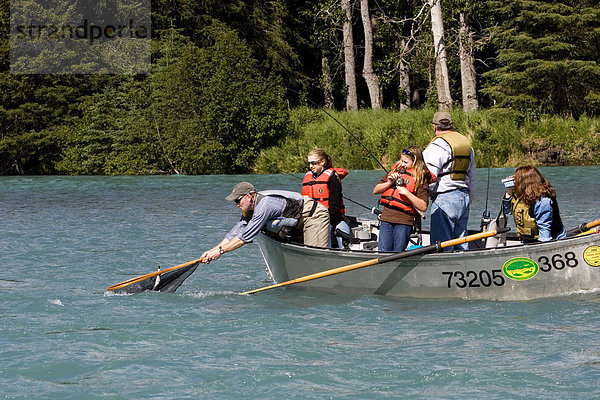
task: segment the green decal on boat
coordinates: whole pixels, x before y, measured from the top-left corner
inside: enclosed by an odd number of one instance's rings
[[[523,257],[517,257],[509,260],[504,264],[503,269],[503,273],[509,278],[513,280],[521,281],[530,279],[534,277],[539,271],[539,267],[537,263],[533,260],[529,258]]]

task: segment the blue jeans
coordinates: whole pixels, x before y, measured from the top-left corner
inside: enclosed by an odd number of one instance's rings
[[[340,229],[341,231],[350,235],[351,233],[350,227],[347,222],[342,220],[336,226],[330,225],[330,233],[328,246],[331,248],[343,248],[342,238],[335,236],[334,233],[336,229]],[[336,244],[336,246],[332,246],[332,242]]]
[[[394,224],[380,220],[378,246],[378,250],[386,252],[395,251],[403,251],[406,249],[412,229],[412,225]]]
[[[430,243],[440,242],[466,236],[467,232],[470,198],[467,190],[459,189],[437,195],[431,206],[431,224]],[[468,249],[468,244],[465,243],[460,245],[447,248],[446,251]]]

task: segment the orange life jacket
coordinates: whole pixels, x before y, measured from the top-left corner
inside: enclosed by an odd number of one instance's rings
[[[400,184],[413,194],[416,193],[416,184],[414,176],[410,173],[414,171],[412,170],[400,170],[400,176],[396,184],[392,185],[382,193],[379,202],[379,204],[403,211],[411,215],[416,215],[416,212],[408,198],[398,192],[397,188],[397,184]],[[397,168],[400,162],[398,162],[392,167],[392,171]]]
[[[413,169],[407,170],[400,169],[400,176],[396,184],[391,186],[383,192],[379,201],[379,204],[403,211],[411,215],[415,216],[417,213],[409,199],[405,196],[400,194],[397,189],[397,185],[400,184],[405,187],[412,193],[416,194],[417,190],[415,178],[412,173],[415,171]],[[432,183],[438,179],[429,171],[430,177],[429,182]],[[397,161],[392,168],[392,171],[396,170],[400,165],[400,161]]]
[[[317,178],[314,178],[312,172],[308,171],[303,178],[302,191],[302,195],[306,195],[316,200],[329,209],[329,196],[330,196],[328,183],[334,174],[338,175],[340,180],[348,174],[347,170],[340,168],[328,168],[321,173]],[[343,199],[340,199],[341,203],[340,211],[343,215],[346,211],[343,203]]]
[[[341,180],[348,175],[348,171],[346,169],[342,168],[333,168],[337,175],[341,182]]]

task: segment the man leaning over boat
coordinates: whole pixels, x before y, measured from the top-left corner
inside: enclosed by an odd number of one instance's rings
[[[289,221],[289,226],[295,226],[303,232],[304,244],[321,247],[327,247],[328,241],[327,235],[320,235],[315,232],[328,232],[329,222],[329,213],[326,207],[311,198],[295,192],[279,190],[257,192],[253,185],[247,182],[240,182],[233,189],[230,195],[225,198],[229,201],[234,201],[236,205],[242,212],[242,218],[230,231],[220,243],[203,253],[201,258],[208,262],[218,259],[223,254],[237,249],[252,241],[260,232],[266,226],[282,220]]]

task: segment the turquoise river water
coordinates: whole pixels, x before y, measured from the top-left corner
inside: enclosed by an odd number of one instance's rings
[[[239,180],[249,180],[260,189],[300,190],[299,174],[234,176],[72,177],[0,177],[0,398],[7,399],[567,399],[600,399],[600,291],[522,302],[399,299],[381,296],[336,295],[281,289],[243,297],[235,293],[269,284],[257,245],[249,245],[199,269],[173,294],[151,292],[135,295],[111,295],[105,291],[109,285],[165,267],[196,259],[203,251],[218,242],[237,219],[238,210],[224,198]],[[547,168],[541,170],[557,189],[564,221],[567,229],[600,218],[600,166]],[[486,202],[486,188],[489,176],[488,210],[495,216],[503,189],[499,179],[512,173],[514,169],[479,169],[476,195],[471,212],[470,227],[477,230]],[[382,172],[352,171],[343,182],[345,196],[369,207],[377,205],[371,191]],[[370,211],[347,201],[348,213],[368,218]]]

